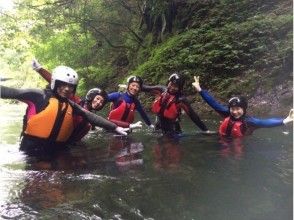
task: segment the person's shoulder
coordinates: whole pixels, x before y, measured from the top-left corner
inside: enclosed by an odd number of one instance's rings
[[[124,93],[120,92],[112,92],[107,95],[109,96],[120,96]]]
[[[121,97],[121,93],[119,92],[110,92],[112,93],[108,93],[108,101],[115,101]]]
[[[71,97],[70,96],[70,100],[71,100],[76,103],[80,104],[82,101],[81,97],[75,95]]]

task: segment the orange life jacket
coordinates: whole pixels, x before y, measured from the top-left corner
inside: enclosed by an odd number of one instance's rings
[[[223,136],[227,136],[235,138],[239,137],[243,137],[245,135],[242,131],[242,127],[244,126],[244,122],[241,120],[235,121],[230,119],[230,117],[228,117],[224,119],[224,120],[221,124],[219,128],[219,134]]]
[[[118,107],[110,111],[109,115],[108,116],[108,120],[116,120],[131,123],[133,123],[135,115],[135,107],[136,107],[135,103],[130,103],[132,104],[127,103],[123,100],[122,99]]]
[[[176,104],[176,97],[173,95],[171,95],[166,92],[153,102],[152,107],[152,112],[153,112],[159,115],[172,120],[176,120],[176,119],[179,115],[179,109]]]
[[[49,102],[46,108],[40,112],[30,117],[27,122],[26,128],[24,132],[25,134],[36,137],[53,141],[60,142],[66,142],[72,133],[74,128],[73,121],[73,110],[70,104],[66,102],[60,102],[57,98],[51,97],[48,102]]]

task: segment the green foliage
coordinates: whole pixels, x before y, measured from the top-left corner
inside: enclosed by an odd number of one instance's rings
[[[293,78],[289,75],[293,65],[292,56],[293,26],[292,3],[286,0],[247,0],[237,1],[233,0],[179,1],[157,1],[153,0],[141,1],[130,0],[126,1],[78,0],[74,1],[68,0],[61,1],[51,0],[22,0],[17,2],[16,12],[0,15],[1,29],[0,64],[1,70],[18,79],[17,86],[24,86],[31,82],[38,86],[44,86],[44,81],[32,71],[29,62],[35,56],[45,68],[51,70],[58,65],[69,65],[79,72],[81,80],[78,92],[84,94],[88,88],[99,85],[106,89],[111,90],[131,73],[142,76],[147,83],[154,84],[165,84],[170,72],[175,70],[182,71],[187,79],[187,85],[191,83],[193,75],[200,75],[204,86],[210,88],[222,95],[242,89],[246,93],[251,93],[260,86],[269,89],[275,82],[282,83]],[[186,92],[192,92],[188,85]]]
[[[58,65],[67,65],[76,68],[81,67],[88,63],[90,58],[88,58],[88,52],[95,43],[93,39],[79,33],[78,28],[71,28],[71,29],[63,31],[51,36],[49,40],[43,43],[39,43],[34,45],[34,53],[38,59],[46,63],[46,66],[51,69]]]
[[[9,86],[19,88],[23,87],[27,88],[42,87],[46,84],[33,71],[30,66],[32,55],[30,49],[32,39],[29,34],[28,22],[25,18],[20,20],[21,14],[17,13],[14,11],[7,11],[0,15],[0,21],[1,25],[0,32],[0,65],[1,71],[0,75],[11,79],[5,82],[0,83]]]
[[[78,68],[77,71],[79,75],[80,78],[79,83],[77,90],[77,94],[81,96],[84,96],[90,88],[98,87],[104,89],[111,88],[110,82],[114,82],[112,81],[116,78],[114,70],[108,65],[101,66],[97,67],[92,66],[84,68]],[[112,84],[116,89],[116,84]]]
[[[227,24],[220,28],[215,28],[211,29],[205,26],[204,27],[187,31],[172,37],[154,49],[151,54],[148,60],[139,66],[133,73],[144,76],[152,84],[165,81],[169,72],[175,70],[185,71],[190,78],[189,83],[191,82],[193,74],[204,76],[204,86],[215,87],[221,90],[227,87],[232,77],[240,76],[250,70],[262,71],[266,70],[272,73],[272,68],[275,67],[276,75],[285,70],[284,66],[289,65],[292,49],[292,15],[286,15],[277,16],[256,16],[241,23],[232,22]],[[243,83],[244,87],[250,86],[253,91],[256,85],[253,83]],[[223,80],[222,87],[217,86],[220,80]],[[214,81],[211,79],[221,79]]]

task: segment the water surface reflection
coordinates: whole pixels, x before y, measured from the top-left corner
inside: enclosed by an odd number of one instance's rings
[[[242,140],[223,140],[216,136],[205,136],[193,131],[191,125],[183,120],[183,129],[191,133],[176,139],[162,137],[147,130],[136,132],[127,137],[114,136],[98,129],[87,136],[83,142],[73,146],[68,150],[41,157],[29,157],[18,151],[18,140],[22,118],[19,109],[12,108],[3,118],[0,113],[1,127],[0,191],[1,201],[0,206],[1,218],[28,219],[192,219],[292,219],[292,182],[293,172],[292,167],[293,151],[292,144],[293,136],[292,128],[282,128],[260,129],[253,135]],[[214,126],[214,121],[207,122]]]

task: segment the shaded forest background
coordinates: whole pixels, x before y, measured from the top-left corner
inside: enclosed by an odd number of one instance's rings
[[[30,68],[32,58],[37,58],[42,65],[50,71],[57,65],[67,65],[77,70],[81,79],[78,91],[79,95],[84,95],[89,88],[99,86],[110,92],[117,90],[117,84],[124,82],[128,75],[134,74],[142,76],[146,84],[164,84],[172,71],[181,71],[186,79],[185,92],[199,108],[200,104],[204,110],[208,109],[196,95],[191,86],[193,75],[200,75],[202,87],[210,90],[220,100],[224,101],[232,94],[243,94],[248,97],[250,105],[263,113],[278,112],[286,113],[293,104],[293,15],[292,0],[171,0],[167,1],[161,0],[17,0],[13,11],[0,11],[0,60],[1,76],[12,77],[6,84],[15,87],[43,87],[47,84]],[[142,95],[147,105],[153,98]]]

